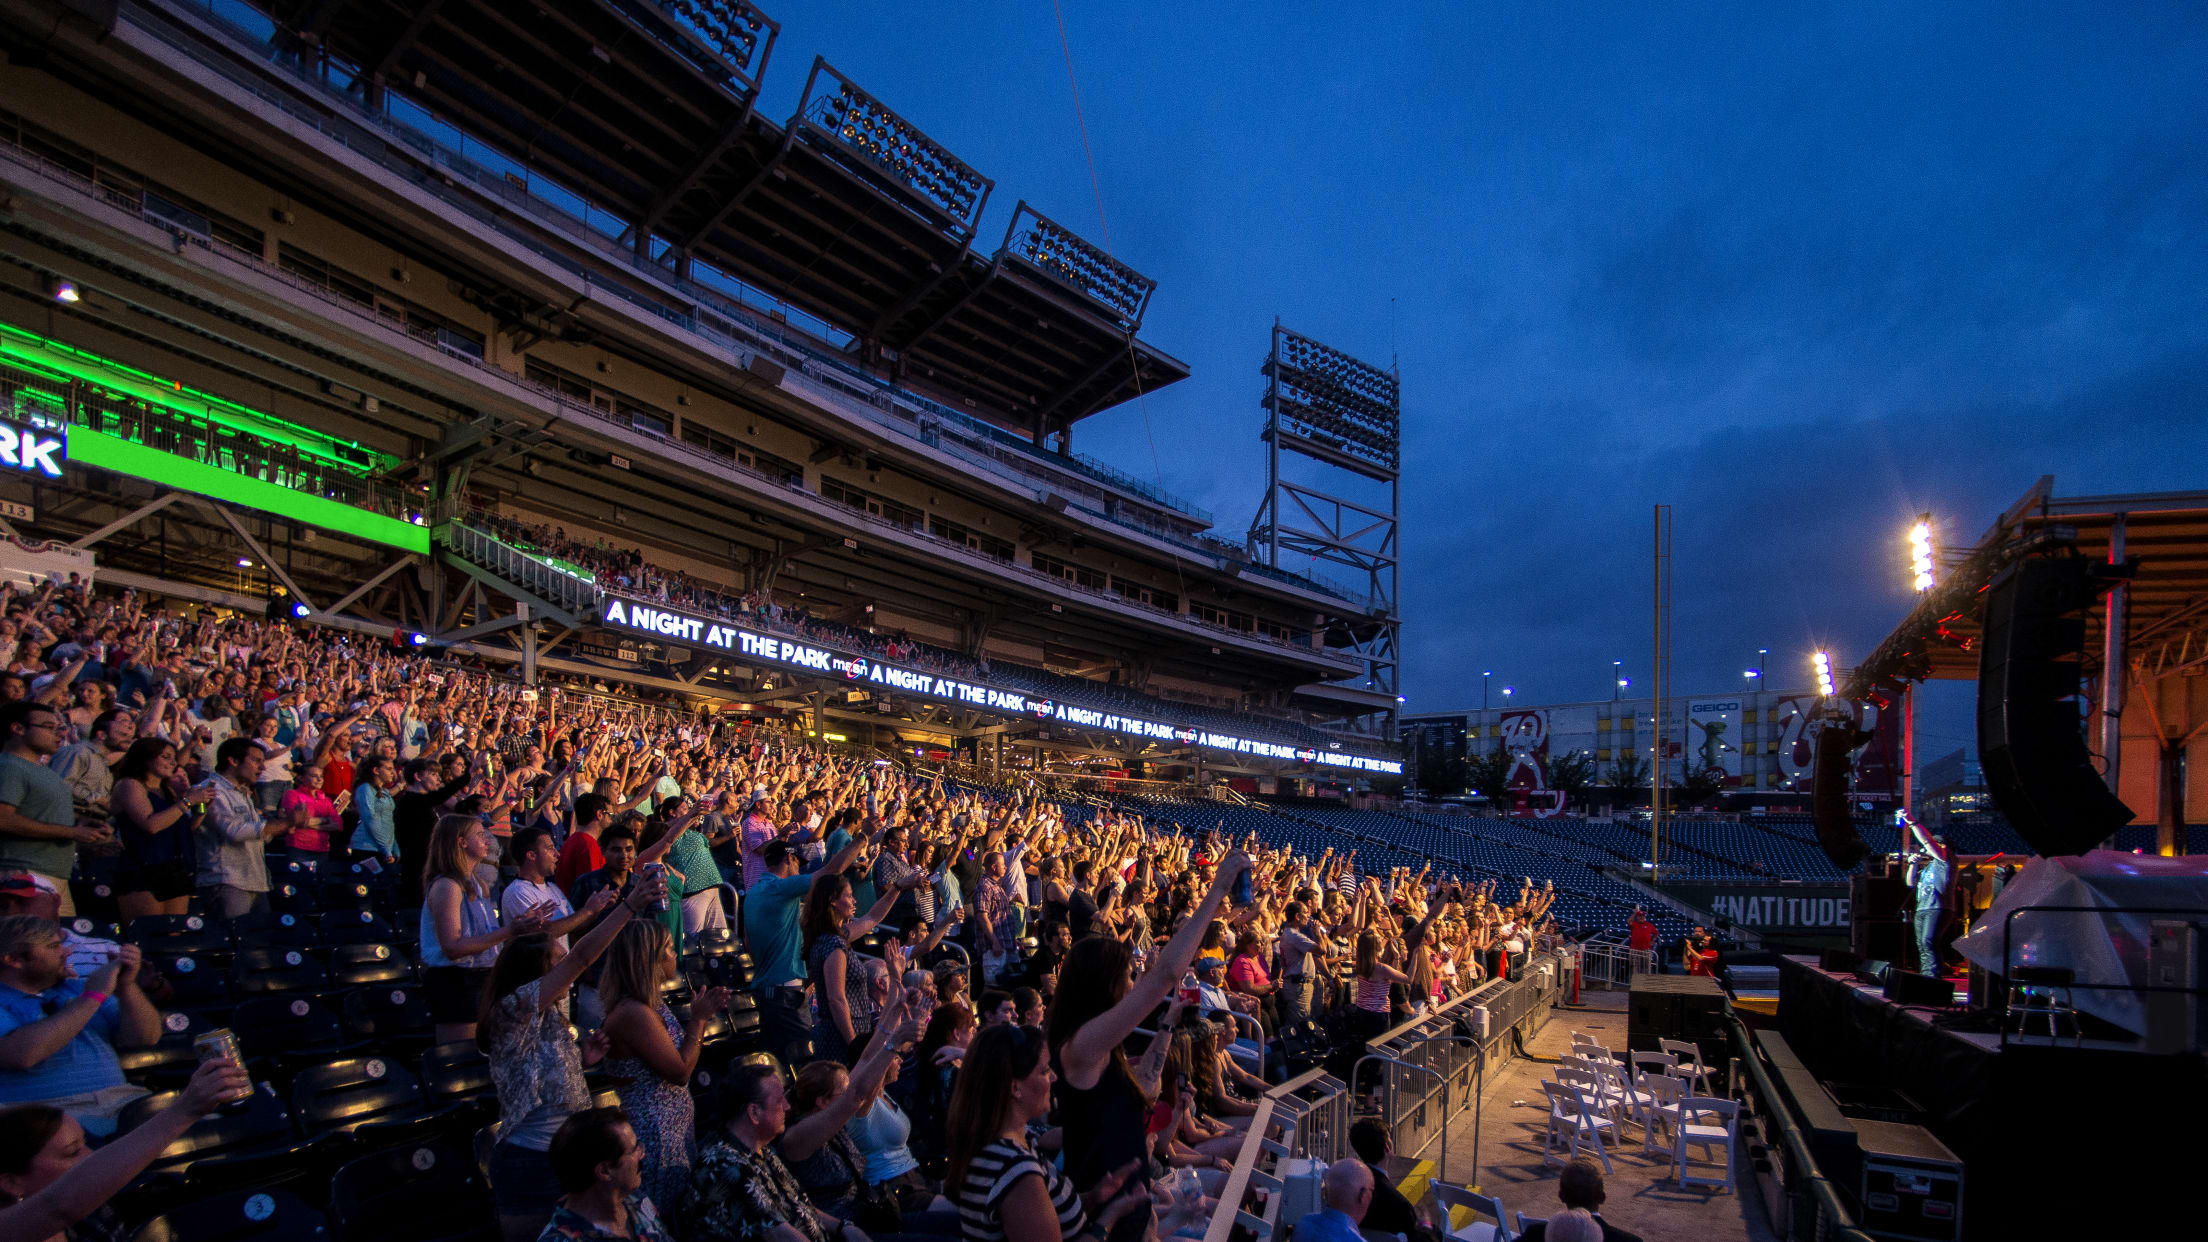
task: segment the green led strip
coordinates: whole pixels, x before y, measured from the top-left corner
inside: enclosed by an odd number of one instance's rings
[[[270,442],[282,444],[356,475],[390,470],[400,464],[399,458],[295,424],[274,416],[7,324],[0,321],[0,357],[60,378],[75,379],[193,417],[206,419]]]
[[[148,447],[123,438],[71,424],[67,432],[66,456],[70,462],[125,474],[414,553],[428,554],[430,542],[429,528]]]

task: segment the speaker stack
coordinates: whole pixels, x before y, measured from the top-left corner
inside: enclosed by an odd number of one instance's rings
[[[1851,899],[1851,950],[1857,958],[1890,962],[1915,960],[1907,890],[1900,874],[1860,872],[1850,877]]]
[[[1850,871],[1872,853],[1854,825],[1850,801],[1850,776],[1853,752],[1871,738],[1869,733],[1841,720],[1828,720],[1815,732],[1813,743],[1812,822],[1821,848],[1835,867],[1844,872]]]
[[[1996,574],[1987,588],[1980,661],[1977,726],[1983,776],[1996,804],[2017,833],[2040,855],[2076,854],[2091,850],[2135,816],[2107,787],[2085,743],[2077,700],[2082,688],[2080,661],[2085,635],[2085,611],[2131,569],[2072,556],[2022,559]]]
[[[1722,1019],[1729,1005],[1722,987],[1715,977],[1637,973],[1629,986],[1628,1051],[1660,1051],[1660,1039],[1680,1040],[1696,1044],[1704,1065],[1724,1066],[1728,1054],[1728,1040]]]

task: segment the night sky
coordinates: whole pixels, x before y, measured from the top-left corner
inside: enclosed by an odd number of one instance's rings
[[[1806,684],[1806,651],[1828,642],[1844,665],[1885,634],[1907,607],[1905,525],[1926,508],[1972,540],[2043,473],[2066,495],[2208,487],[2208,11],[2197,5],[1372,6],[1063,4],[1106,219],[1100,224],[1056,20],[1048,2],[767,5],[784,27],[761,107],[786,119],[817,52],[997,182],[980,241],[992,253],[1023,196],[1159,280],[1143,336],[1194,367],[1192,380],[1077,427],[1074,446],[1197,500],[1239,542],[1263,491],[1259,368],[1272,318],[1403,374],[1405,688],[1413,711],[1477,705],[1486,667],[1530,704],[1608,696],[1612,659],[1640,679],[1649,663],[1650,505],[1675,504],[1674,675],[1682,692],[1726,692],[1766,646],[1775,683]],[[1928,754],[1964,743],[1961,720],[1927,727]]]

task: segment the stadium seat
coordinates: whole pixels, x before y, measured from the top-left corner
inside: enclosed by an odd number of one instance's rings
[[[467,1242],[496,1238],[497,1230],[487,1184],[467,1150],[460,1143],[446,1140],[379,1151],[347,1163],[337,1171],[331,1185],[329,1216],[334,1242]]]
[[[250,1242],[263,1238],[284,1242],[299,1239],[311,1242],[328,1237],[324,1215],[289,1190],[252,1187],[166,1208],[161,1214],[143,1222],[130,1236],[131,1242]]]
[[[167,1003],[174,1007],[195,1010],[206,1010],[230,1004],[232,994],[226,970],[228,953],[217,953],[211,957],[194,952],[177,952],[161,947],[150,947],[144,950],[144,964],[160,973],[169,983],[171,992]]]
[[[309,915],[319,912],[320,906],[314,887],[305,883],[284,882],[272,884],[269,893],[270,907],[278,913],[290,913],[298,915]]]
[[[435,1045],[423,1052],[419,1060],[420,1073],[428,1098],[434,1104],[445,1106],[472,1099],[492,1097],[494,1089],[486,1055],[470,1040]]]
[[[401,1062],[381,1055],[344,1059],[299,1070],[291,1090],[292,1111],[303,1132],[311,1134],[343,1134],[368,1147],[429,1141],[441,1125],[418,1080]]]
[[[220,958],[231,950],[231,942],[228,927],[219,921],[196,915],[146,915],[133,920],[127,932],[129,940],[144,949],[170,954],[186,953]]]
[[[374,1044],[391,1051],[427,1047],[433,1038],[433,1027],[426,997],[419,986],[411,984],[375,984],[356,989],[346,994],[342,1003],[345,1037],[355,1044]]]
[[[387,920],[368,909],[354,910],[333,910],[322,915],[318,923],[319,943],[330,946],[373,943],[389,944],[395,939],[395,932]]]
[[[249,998],[238,1003],[229,1023],[249,1056],[271,1058],[286,1072],[321,1062],[351,1050],[343,1036],[339,1017],[319,1000],[301,995],[274,995]]]
[[[157,1091],[181,1087],[197,1069],[199,1058],[194,1042],[199,1035],[216,1024],[203,1015],[182,1010],[161,1013],[161,1035],[157,1042],[147,1047],[116,1050],[118,1062],[128,1080],[135,1084]],[[221,1013],[221,1021],[227,1023],[230,1014],[226,1010]]]
[[[328,971],[304,949],[296,948],[245,949],[236,954],[232,963],[231,979],[234,992],[240,998],[301,992],[312,993],[327,991],[331,985]]]
[[[271,911],[248,914],[232,921],[233,942],[237,949],[308,948],[316,945],[316,930],[314,916],[287,912]]]
[[[187,1174],[194,1186],[265,1185],[306,1175],[309,1156],[327,1140],[300,1137],[272,1084],[260,1081],[251,1098],[221,1108],[195,1124],[168,1147],[149,1165],[149,1173],[170,1175],[148,1184],[167,1187],[167,1194]],[[124,1106],[117,1131],[126,1132],[175,1101],[178,1092],[168,1091],[145,1096]]]
[[[334,987],[349,988],[371,984],[404,982],[412,980],[412,967],[405,955],[387,943],[341,943],[333,945],[329,954],[330,979]]]

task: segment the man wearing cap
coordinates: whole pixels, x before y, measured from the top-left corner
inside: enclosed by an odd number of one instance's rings
[[[119,954],[120,946],[116,941],[82,935],[58,917],[59,896],[52,880],[27,872],[0,872],[0,918],[29,915],[57,922],[63,937],[65,954],[75,977],[86,978]],[[140,986],[151,993],[150,969],[141,970]]]
[[[770,799],[763,793],[753,795],[745,804],[738,832],[742,854],[742,889],[747,893],[765,872],[765,865],[761,853],[767,843],[780,835],[773,818],[774,808]]]
[[[79,824],[68,784],[46,764],[61,745],[61,717],[50,705],[31,701],[17,701],[0,708],[0,868],[27,870],[51,880],[59,896],[60,914],[75,914],[67,883],[79,844],[100,843],[112,837],[112,829],[104,825]]]

